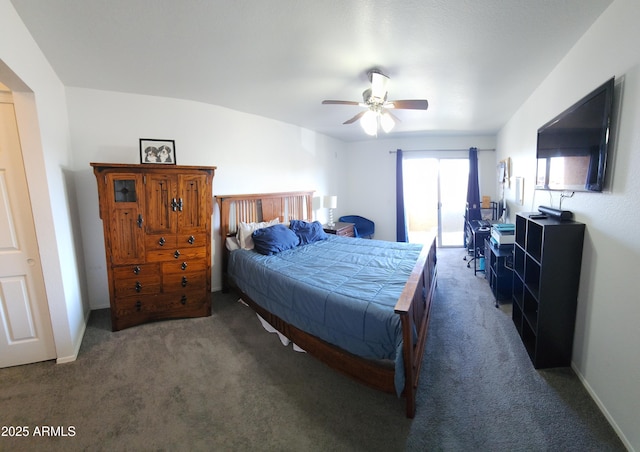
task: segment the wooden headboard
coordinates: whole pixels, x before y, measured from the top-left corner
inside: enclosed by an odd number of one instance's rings
[[[311,221],[312,217],[312,199],[314,191],[298,191],[292,192],[232,195],[215,196],[220,210],[220,231],[223,238],[233,235],[239,222],[254,222],[269,221],[275,218],[279,218],[281,223],[296,219]]]

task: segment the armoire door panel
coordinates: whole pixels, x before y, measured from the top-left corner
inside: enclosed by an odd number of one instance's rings
[[[179,232],[184,233],[190,231],[196,231],[204,229],[211,216],[208,210],[211,202],[206,198],[210,196],[211,190],[207,184],[207,178],[206,174],[195,174],[191,175],[180,175],[180,188],[181,210],[179,214]]]
[[[158,173],[146,173],[145,178],[146,206],[146,214],[147,218],[146,229],[147,233],[163,233],[167,234],[176,232],[177,195],[176,190],[175,175]]]
[[[111,263],[116,265],[121,264],[141,262],[144,258],[144,239],[143,228],[140,226],[137,207],[128,209],[115,209],[112,214],[110,224],[110,242],[112,261]]]
[[[140,174],[132,173],[121,173],[119,174],[109,174],[105,177],[103,190],[107,201],[101,207],[103,214],[103,220],[110,239],[111,264],[123,264],[139,262],[144,256],[144,203],[142,190],[142,179]]]

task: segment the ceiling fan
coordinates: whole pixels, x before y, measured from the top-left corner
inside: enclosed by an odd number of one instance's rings
[[[388,110],[393,109],[402,109],[427,110],[428,106],[428,100],[395,100],[391,101],[387,100],[388,93],[387,88],[389,78],[377,69],[373,69],[368,72],[368,77],[372,86],[363,92],[363,102],[334,100],[324,100],[321,104],[353,105],[367,108],[365,110],[357,114],[342,124],[351,124],[359,120],[366,133],[376,137],[379,126],[388,133],[399,119]]]

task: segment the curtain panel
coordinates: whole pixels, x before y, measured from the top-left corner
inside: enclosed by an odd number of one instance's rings
[[[397,149],[396,156],[396,224],[397,242],[408,242],[408,233],[404,200],[403,169],[403,153],[401,149]]]

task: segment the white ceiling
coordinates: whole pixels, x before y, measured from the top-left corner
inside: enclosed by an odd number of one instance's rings
[[[348,141],[368,139],[358,124],[345,125],[341,123],[360,111],[358,106],[321,105],[322,99],[361,100],[361,93],[368,85],[366,70],[377,67],[390,77],[389,99],[429,99],[428,111],[394,111],[402,122],[391,134],[472,134],[495,133],[532,92],[613,0],[195,0],[10,0],[64,85],[194,100],[280,120]]]

